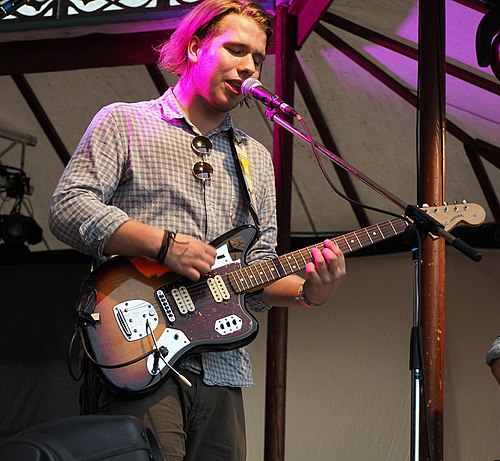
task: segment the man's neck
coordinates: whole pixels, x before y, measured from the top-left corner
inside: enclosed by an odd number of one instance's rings
[[[200,97],[197,93],[193,91],[191,86],[183,84],[181,80],[179,80],[173,90],[173,94],[189,120],[202,134],[206,134],[219,126],[224,120],[227,114],[222,112],[217,111],[210,107],[205,100]]]

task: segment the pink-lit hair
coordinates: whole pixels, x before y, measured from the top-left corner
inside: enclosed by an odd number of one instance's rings
[[[246,0],[205,0],[192,9],[183,18],[175,31],[158,49],[160,53],[159,66],[164,69],[180,76],[187,70],[188,63],[187,56],[187,48],[192,37],[197,35],[202,41],[218,30],[220,22],[226,15],[233,13],[254,19],[266,35],[266,52],[270,45],[272,33],[272,21],[269,15],[259,4]]]

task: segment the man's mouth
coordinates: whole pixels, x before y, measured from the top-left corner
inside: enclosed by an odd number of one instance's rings
[[[228,81],[227,82],[228,86],[232,89],[235,94],[241,94],[241,86],[242,82],[239,80],[230,80]]]

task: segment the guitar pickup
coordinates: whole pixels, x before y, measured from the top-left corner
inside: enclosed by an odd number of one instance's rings
[[[221,275],[217,275],[207,279],[207,283],[210,290],[215,301],[215,302],[220,303],[224,300],[230,300],[230,294],[227,288]]]
[[[171,292],[171,294],[181,315],[186,315],[195,311],[196,309],[194,304],[186,287],[182,286],[178,288],[174,288]]]

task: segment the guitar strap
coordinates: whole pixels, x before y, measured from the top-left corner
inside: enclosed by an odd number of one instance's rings
[[[247,203],[258,232],[260,235],[260,227],[259,223],[257,202],[255,192],[253,185],[252,173],[251,171],[250,162],[243,144],[239,143],[233,128],[231,128],[229,138],[234,161],[239,181],[242,188]]]

